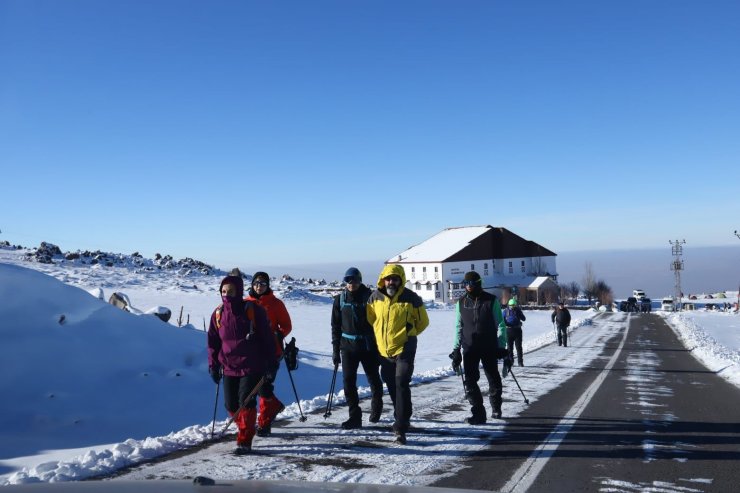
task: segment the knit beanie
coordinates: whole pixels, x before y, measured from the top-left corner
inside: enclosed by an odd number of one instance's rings
[[[268,288],[270,285],[270,279],[268,274],[264,272],[260,271],[254,273],[252,277],[252,283],[259,280],[263,280],[263,281],[267,282]]]
[[[467,281],[476,281],[480,282],[481,281],[481,277],[480,276],[477,272],[473,271],[468,271],[464,276],[464,280]]]

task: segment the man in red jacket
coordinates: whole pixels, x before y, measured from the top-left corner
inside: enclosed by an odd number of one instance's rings
[[[270,286],[270,279],[267,273],[259,271],[253,275],[251,287],[245,300],[255,302],[266,310],[275,341],[275,355],[271,375],[276,376],[283,353],[283,340],[292,330],[291,319],[283,302],[275,296]],[[274,394],[274,387],[273,382],[265,382],[260,391],[259,413],[257,423],[257,436],[269,436],[271,432],[271,424],[276,416],[284,409],[284,405]]]

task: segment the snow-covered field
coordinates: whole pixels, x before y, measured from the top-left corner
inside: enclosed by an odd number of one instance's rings
[[[44,264],[22,260],[23,252],[0,247],[0,335],[5,353],[0,364],[0,393],[4,401],[0,415],[0,484],[75,480],[115,470],[124,466],[202,442],[210,437],[215,388],[207,373],[203,325],[219,301],[217,286],[223,273],[190,269],[142,268],[125,260],[112,266],[84,264],[78,261]],[[274,282],[273,289],[285,302],[292,317],[300,358],[300,368],[293,374],[300,399],[300,410],[284,367],[277,379],[276,393],[288,406],[280,418],[288,419],[325,408],[331,379],[330,314],[331,290],[303,281]],[[698,311],[664,315],[695,353],[708,366],[739,386],[740,318],[736,314]],[[431,308],[429,328],[420,336],[414,381],[447,380],[454,382],[447,355],[451,349],[454,311],[444,308]],[[525,352],[545,347],[524,359],[558,361],[569,356],[550,346],[554,337],[548,311],[526,311]],[[467,443],[460,421],[468,411],[464,407],[441,424],[420,414],[417,425],[440,428],[439,447],[459,451],[454,457],[474,451],[481,443]],[[105,302],[113,292],[124,292],[138,310],[167,306],[173,313],[168,324],[150,315],[132,315]],[[599,313],[573,310],[574,342],[589,336],[588,327],[598,322]],[[529,378],[525,388],[531,400],[546,393],[557,379]],[[506,385],[504,412],[511,417],[524,408],[515,386]],[[452,466],[430,461],[416,484],[427,484]],[[331,481],[393,482],[395,477],[340,478],[319,474],[311,480]],[[598,347],[561,366],[573,372],[599,354]],[[339,408],[329,421],[312,427],[312,433],[345,419],[346,410]],[[219,401],[216,429],[225,425],[225,411]],[[419,463],[418,451],[393,449]],[[411,394],[425,403],[419,386]],[[176,326],[182,306],[182,320],[191,324]],[[335,403],[343,403],[342,391],[335,395]],[[369,394],[361,378],[361,395]],[[274,446],[274,437],[262,445]],[[446,399],[462,399],[453,393]],[[388,402],[384,422],[389,420]]]

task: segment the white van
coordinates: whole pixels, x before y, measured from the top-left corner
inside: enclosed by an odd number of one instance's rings
[[[635,290],[633,290],[633,294],[632,296],[636,298],[639,302],[640,301],[644,298],[645,298],[645,293],[643,290],[637,289]]]
[[[672,297],[666,297],[661,300],[661,309],[664,311],[674,311],[674,301]]]

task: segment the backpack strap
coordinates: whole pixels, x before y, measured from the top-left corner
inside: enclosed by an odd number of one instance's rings
[[[254,324],[254,309],[253,302],[247,301],[245,304],[245,312],[250,323]],[[221,325],[221,316],[223,309],[223,304],[221,304],[216,308],[215,315],[215,320],[217,329],[220,329]]]

